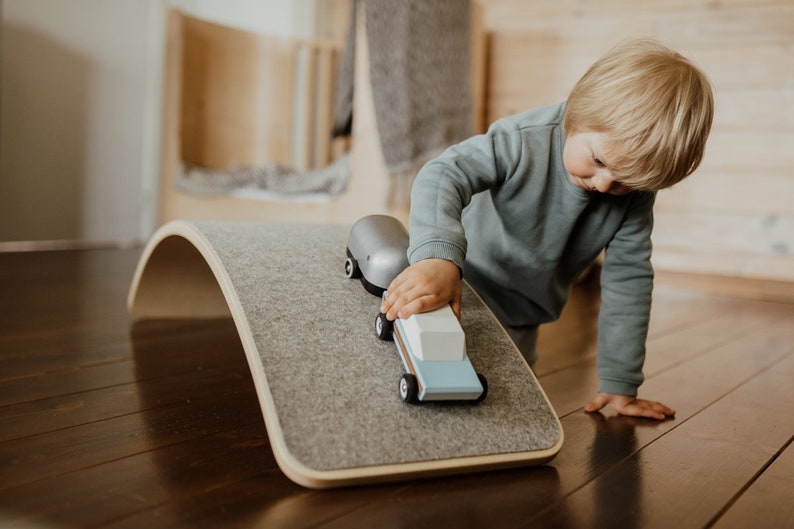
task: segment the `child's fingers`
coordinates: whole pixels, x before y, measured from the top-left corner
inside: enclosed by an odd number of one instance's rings
[[[662,403],[640,399],[635,399],[634,401],[618,410],[620,414],[632,416],[652,418],[662,420],[675,415],[675,411]]]
[[[675,416],[675,410],[659,402],[651,401],[642,399],[634,398],[628,396],[599,393],[593,400],[586,405],[584,409],[588,412],[595,412],[604,408],[607,404],[611,404],[619,414],[627,416],[651,418],[661,420]]]
[[[413,275],[413,269],[409,267],[398,275],[387,288],[385,295],[381,303],[380,312],[386,315],[388,320],[394,320],[397,316],[397,311],[401,309],[406,302],[410,301],[410,298],[406,299],[406,293],[412,289],[414,284]]]
[[[586,404],[584,408],[586,412],[594,412],[599,411],[605,407],[609,403],[609,398],[603,394],[599,394],[593,400]]]
[[[398,311],[403,309],[404,304],[401,300],[402,298],[394,291],[388,291],[382,302],[380,310],[389,320],[393,320],[397,317]]]
[[[461,317],[462,299],[460,291],[453,299],[450,303],[450,305],[454,314],[459,321]]]
[[[440,302],[436,296],[424,295],[406,302],[396,309],[396,316],[400,318],[405,319],[415,314],[428,312],[437,308],[443,305],[443,301]]]
[[[675,410],[661,403],[657,402],[655,402],[656,409],[660,411],[665,414],[665,416],[671,417],[675,416],[676,412]]]
[[[456,316],[460,317],[461,294],[460,281],[457,266],[447,260],[433,259],[428,259],[411,266],[399,274],[389,286],[381,306],[381,311],[390,321],[398,317],[407,318],[414,314],[425,312],[439,308],[445,304],[450,303]]]

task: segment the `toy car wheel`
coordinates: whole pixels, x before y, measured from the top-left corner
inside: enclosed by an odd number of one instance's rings
[[[346,277],[352,279],[361,277],[361,272],[356,260],[350,257],[348,257],[345,262],[344,268]]]
[[[418,385],[416,377],[409,373],[404,373],[400,379],[398,388],[401,400],[404,402],[413,404],[418,402]]]
[[[477,372],[477,376],[483,388],[483,391],[479,397],[475,401],[476,403],[480,403],[486,398],[488,391],[488,385],[487,380],[485,376]]]
[[[388,320],[385,314],[380,313],[376,316],[375,323],[375,332],[378,337],[382,340],[390,340],[392,333],[393,322]]]

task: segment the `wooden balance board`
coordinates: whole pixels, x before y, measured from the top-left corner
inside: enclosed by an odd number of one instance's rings
[[[537,464],[551,460],[560,449],[564,438],[559,420],[529,367],[489,309],[469,286],[464,284],[462,320],[468,354],[475,368],[488,379],[489,390],[484,403],[402,403],[396,387],[404,369],[393,342],[378,340],[373,330],[381,299],[365,291],[359,281],[344,277],[348,226],[208,221],[198,222],[174,221],[158,229],[143,251],[128,297],[128,309],[138,318],[201,318],[232,317],[247,357],[275,459],[285,475],[300,485],[316,489]]]

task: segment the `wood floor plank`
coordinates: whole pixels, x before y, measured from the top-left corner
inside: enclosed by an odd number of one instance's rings
[[[689,360],[681,360],[677,353],[682,350],[687,351],[690,344],[688,333],[679,333],[677,341],[667,341],[667,349],[660,349],[653,354],[659,360],[649,360],[650,371],[646,376],[646,381],[640,388],[640,396],[664,402],[680,412],[689,408],[690,404],[684,396],[686,389],[675,385],[659,384],[655,380],[671,370],[675,376],[683,370],[696,369],[701,378],[726,378],[740,382],[742,374],[733,369],[715,372],[715,365],[720,364],[720,358],[735,358],[738,365],[747,365],[750,373],[765,368],[764,359],[786,353],[790,347],[788,340],[794,340],[794,331],[786,325],[771,330],[764,328],[751,333],[747,333],[726,342],[719,336],[716,344],[711,344],[704,351],[694,350],[688,352]],[[598,377],[594,362],[556,372],[540,378],[540,382],[558,414],[564,416],[579,410],[594,396],[598,385]],[[747,362],[749,353],[758,350],[758,356],[749,359],[758,361],[758,368],[756,362]],[[669,359],[676,359],[671,365],[666,364]],[[705,404],[694,401],[695,406]]]
[[[680,408],[677,388],[673,388],[665,394],[654,390],[650,382],[655,375],[689,362],[695,362],[698,355],[706,355],[704,374],[707,378],[721,363],[714,355],[731,354],[740,364],[745,365],[747,358],[767,358],[769,354],[785,352],[794,339],[794,328],[787,323],[789,314],[794,315],[788,308],[783,314],[774,313],[765,316],[766,325],[759,322],[753,324],[753,331],[748,331],[731,319],[721,318],[721,325],[706,335],[699,326],[688,328],[684,331],[649,340],[645,373],[647,382],[640,388],[641,396],[664,402],[676,409]],[[562,416],[580,409],[595,393],[598,382],[595,364],[591,362],[580,365],[539,377],[540,382],[558,414]],[[711,328],[711,322],[704,323]]]
[[[668,307],[676,316],[675,320],[667,318],[665,332],[658,333],[648,332],[646,373],[687,358],[695,353],[739,336],[748,331],[765,324],[770,317],[794,316],[794,312],[788,306],[772,303],[757,304],[744,300],[720,299],[710,298],[708,305],[693,303],[689,296],[683,297],[676,292],[657,295],[656,305],[674,300]],[[582,291],[578,291],[572,295],[572,306],[566,307],[559,321],[541,326],[538,343],[538,360],[533,369],[539,379],[560,370],[594,362],[597,351],[597,327],[598,291],[588,287]],[[662,348],[665,353],[660,355],[655,352]],[[722,317],[729,312],[732,318]],[[656,320],[652,317],[652,325]]]
[[[201,369],[206,369],[243,360],[244,356],[233,321],[226,319],[200,321],[144,321],[133,324],[122,344],[115,346],[119,351],[117,358],[106,362],[100,361],[93,357],[85,358],[81,349],[76,352],[69,350],[53,353],[58,359],[49,370],[31,370],[25,375],[0,381],[0,407],[88,391]]]
[[[176,527],[359,528],[409,526],[415,529],[453,526],[517,528],[529,525],[567,527],[650,527],[677,520],[660,498],[667,498],[679,511],[693,514],[681,527],[738,527],[752,520],[752,527],[764,527],[760,513],[792,502],[791,419],[783,415],[792,399],[788,390],[794,334],[794,305],[731,299],[659,286],[656,290],[643,395],[668,402],[679,410],[676,419],[662,422],[580,412],[596,383],[593,346],[598,285],[576,287],[562,320],[540,339],[561,353],[556,357],[541,350],[540,382],[563,417],[565,445],[551,464],[540,467],[328,491],[310,491],[293,484],[276,468],[239,342],[232,322],[142,322],[131,325],[123,302],[138,252],[119,252],[59,252],[8,259],[0,254],[0,297],[10,293],[21,311],[0,307],[0,495],[0,525],[76,527]],[[790,523],[791,510],[779,509],[769,523]],[[621,500],[637,507],[631,513],[617,511]]]
[[[295,488],[293,484],[284,485],[261,476],[254,476],[248,479],[233,483],[207,491],[200,502],[192,498],[186,498],[160,506],[150,511],[142,511],[102,526],[107,529],[136,529],[143,527],[150,529],[166,529],[175,527],[241,529],[307,529],[320,527],[332,520],[357,513],[364,506],[373,502],[386,502],[395,486],[317,491]],[[374,527],[388,527],[386,519],[381,519]],[[401,522],[408,517],[404,512],[396,522]]]
[[[259,412],[258,402],[250,384],[235,384],[227,387],[223,394],[186,395],[184,401],[143,413],[130,414],[0,444],[0,460],[4,465],[0,491],[6,489],[76,471],[141,452],[176,443],[188,439],[226,430],[238,424],[242,415]],[[202,419],[211,416],[212,422]]]
[[[526,507],[528,485],[552,495],[557,483],[554,470],[547,466],[531,469],[505,470],[474,476],[455,476],[397,484],[378,485],[323,491],[310,491],[285,487],[276,493],[259,477],[225,485],[202,494],[200,498],[184,498],[175,505],[163,505],[151,511],[144,511],[110,526],[114,528],[156,527],[171,527],[175,526],[286,529],[304,529],[324,527],[368,528],[397,526],[402,527],[510,527],[502,524],[507,518],[518,522],[533,512]],[[178,523],[176,513],[185,518]]]
[[[99,323],[80,322],[71,326],[67,331],[44,329],[32,336],[10,334],[0,339],[0,382],[43,374],[126,361],[133,358],[135,351],[129,347],[131,339],[141,342],[167,340],[172,337],[173,346],[178,347],[186,334],[201,333],[211,337],[215,332],[214,327],[228,325],[229,320],[203,320],[164,322],[152,322],[148,321],[134,322],[126,315],[121,315],[113,321],[105,320]],[[135,330],[143,325],[153,329],[148,336]],[[115,312],[127,312],[124,307],[116,307]],[[168,324],[165,328],[156,333],[164,324]],[[142,342],[139,348],[145,347]]]
[[[60,395],[67,395],[94,389],[130,383],[135,380],[135,366],[133,360],[85,368],[78,368],[65,369],[50,373],[44,373],[30,376],[11,379],[0,382],[0,408]]]
[[[4,354],[0,364],[0,382],[12,381],[46,374],[125,361],[130,358],[126,335],[122,333],[103,337],[93,337],[82,331],[71,333],[46,332],[32,340],[26,337],[5,338],[1,347],[14,353]]]
[[[577,284],[573,290],[559,320],[541,326],[538,344],[539,358],[534,368],[535,373],[540,376],[593,359],[596,355],[597,319],[600,302],[600,291],[597,274]],[[687,333],[689,329],[703,325],[713,325],[727,311],[737,310],[737,324],[742,323],[741,311],[755,313],[760,309],[747,300],[737,300],[722,298],[661,286],[654,295],[649,333],[649,339],[653,340],[657,336],[673,333]]]
[[[3,491],[0,495],[0,505],[9,522],[72,527],[96,527],[143,512],[155,510],[162,505],[172,505],[199,494],[203,503],[208,492],[256,475],[260,492],[275,498],[287,491],[298,492],[304,490],[287,480],[276,466],[267,441],[261,417],[252,414],[247,418],[254,421],[228,430],[190,439],[74,472],[69,472],[52,477],[46,483],[34,482]],[[147,523],[139,527],[154,527]]]
[[[682,329],[719,316],[737,308],[745,307],[749,300],[741,300],[713,295],[705,295],[701,292],[689,290],[667,285],[662,282],[657,281],[654,287],[649,333],[649,337]]]
[[[533,520],[527,527],[547,528],[580,523],[596,528],[651,527],[674,527],[680,529],[696,529],[708,526],[714,516],[739,493],[775,456],[780,448],[788,443],[794,433],[794,416],[791,412],[791,404],[794,400],[794,352],[656,441],[631,455]],[[762,527],[763,521],[759,520],[748,527]]]
[[[165,376],[56,397],[27,402],[6,407],[0,414],[0,443],[47,433],[140,412],[181,402],[196,394],[197,387],[204,393],[211,392],[220,394],[229,387],[250,383],[251,375],[245,361],[222,369],[205,369],[169,376]]]
[[[102,250],[13,253],[0,253],[0,299],[5,300],[0,306],[0,337],[9,334],[35,333],[50,327],[60,329],[81,321],[102,322],[110,314],[122,314],[127,292],[141,249],[118,250]]]
[[[644,370],[647,376],[651,375],[717,347],[735,340],[740,340],[749,333],[764,333],[767,326],[781,324],[788,318],[794,317],[794,311],[788,309],[783,311],[772,305],[750,308],[746,306],[733,307],[729,304],[723,312],[710,319],[700,321],[696,324],[683,328],[677,328],[667,333],[649,338],[646,345],[646,362]],[[731,314],[730,319],[723,316],[727,313]]]
[[[712,529],[735,529],[756,528],[760,529],[789,528],[794,527],[794,486],[792,486],[792,477],[794,477],[794,444],[790,442],[779,456],[750,485],[715,523]]]

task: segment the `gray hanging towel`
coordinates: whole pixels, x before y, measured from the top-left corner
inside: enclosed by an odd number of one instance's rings
[[[411,180],[420,167],[447,147],[472,135],[472,102],[469,72],[471,37],[471,0],[366,0],[364,5],[355,7],[361,0],[354,3],[354,9],[365,9],[367,42],[369,53],[369,69],[378,131],[387,171],[396,181],[394,188],[410,189],[403,180]],[[353,18],[340,72],[335,111],[335,135],[349,133],[352,113],[352,97],[355,18]],[[407,204],[407,196],[393,196],[392,203]]]

